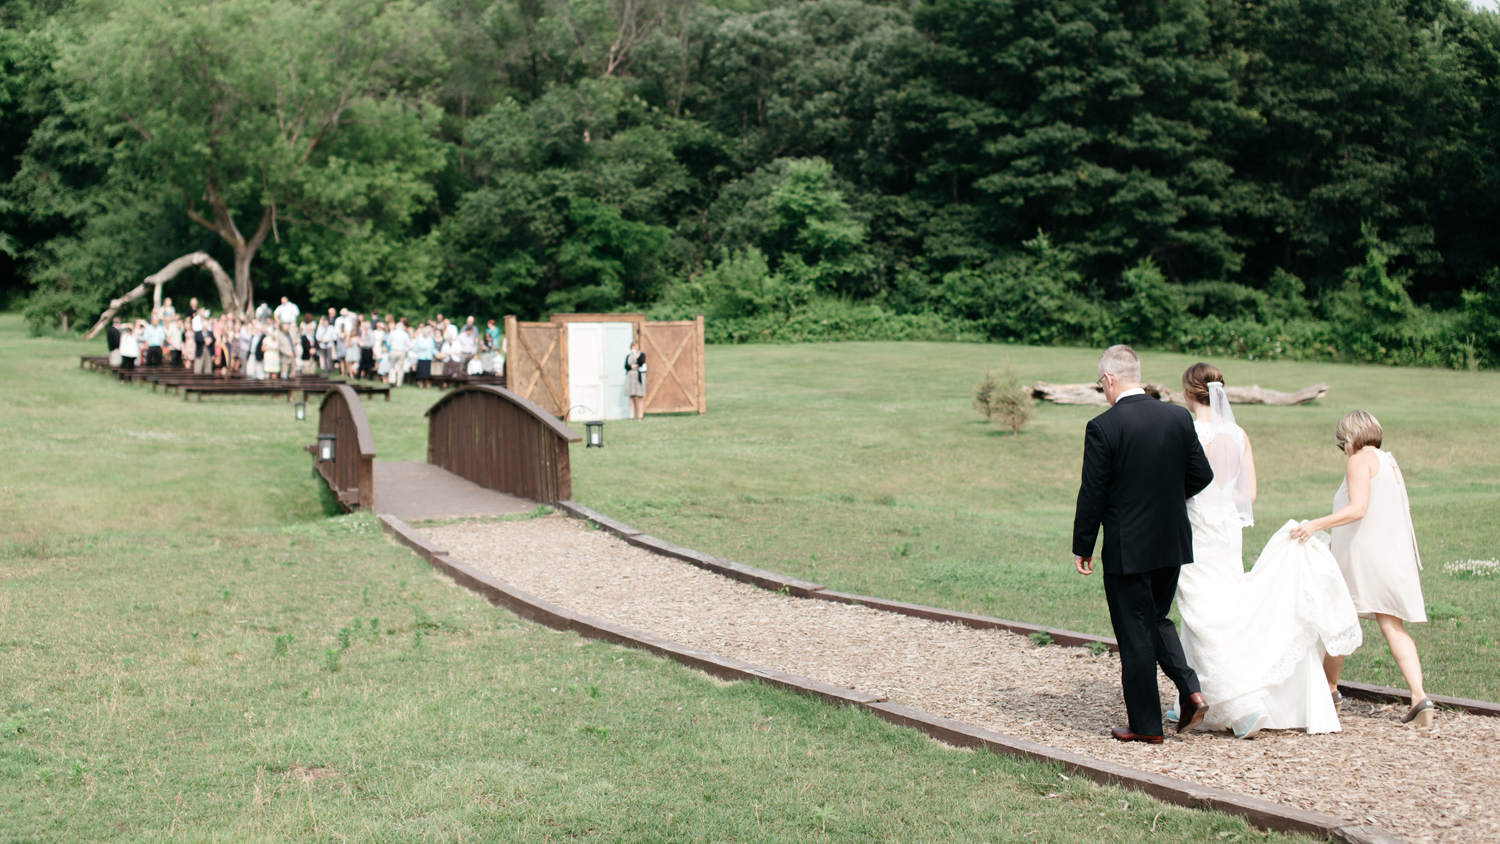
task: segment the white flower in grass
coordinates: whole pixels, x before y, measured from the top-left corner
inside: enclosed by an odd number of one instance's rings
[[[1485,577],[1500,576],[1500,560],[1493,559],[1489,560],[1473,560],[1449,562],[1444,564],[1443,571],[1448,574],[1458,576]]]

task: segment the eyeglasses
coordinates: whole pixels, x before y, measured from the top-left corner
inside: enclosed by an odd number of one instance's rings
[[[1096,383],[1101,390],[1107,389],[1106,379],[1113,377],[1107,374],[1106,375],[1102,375],[1097,379]]]

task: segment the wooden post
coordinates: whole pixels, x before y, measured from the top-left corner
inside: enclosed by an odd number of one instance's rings
[[[697,361],[697,398],[698,411],[700,415],[706,414],[706,400],[705,323],[703,314],[697,314],[696,319],[696,339],[698,348]]]

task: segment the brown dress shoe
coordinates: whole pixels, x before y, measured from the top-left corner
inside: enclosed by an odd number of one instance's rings
[[[1202,693],[1193,693],[1180,702],[1181,711],[1177,729],[1179,733],[1189,732],[1197,728],[1202,724],[1208,708],[1208,704]]]
[[[1163,743],[1163,736],[1141,735],[1130,732],[1128,728],[1120,727],[1111,728],[1111,734],[1114,739],[1124,742],[1142,742],[1152,744],[1159,744]]]

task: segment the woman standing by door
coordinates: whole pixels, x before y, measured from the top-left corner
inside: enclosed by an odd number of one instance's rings
[[[627,394],[630,402],[630,419],[644,419],[644,409],[646,390],[645,382],[647,367],[645,354],[640,350],[639,341],[631,343],[631,350],[625,360]]]

